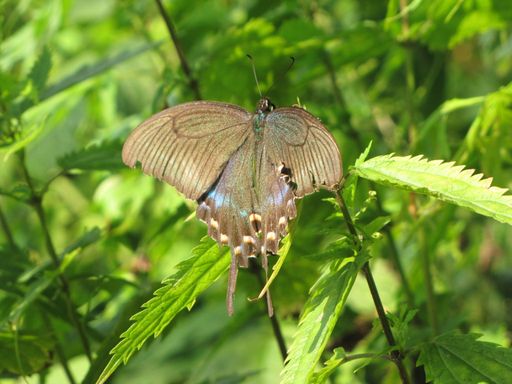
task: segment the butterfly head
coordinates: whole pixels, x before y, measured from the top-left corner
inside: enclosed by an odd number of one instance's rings
[[[275,107],[275,105],[271,102],[269,98],[265,97],[264,97],[260,99],[258,103],[257,110],[258,114],[260,112],[267,113],[272,111]]]

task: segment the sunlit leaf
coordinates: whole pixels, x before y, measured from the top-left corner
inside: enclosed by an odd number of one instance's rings
[[[192,252],[193,256],[178,266],[178,272],[163,282],[164,286],[155,291],[155,296],[144,305],[144,309],[132,317],[134,322],[128,330],[121,335],[122,339],[111,352],[113,355],[97,382],[104,383],[108,378],[122,363],[126,363],[135,352],[140,350],[149,337],[158,337],[179,312],[193,304],[197,296],[221,276],[227,269],[230,263],[230,257],[229,252],[219,249],[218,245],[209,238],[204,238],[201,242]]]
[[[366,258],[363,254],[354,257],[349,257],[333,262],[329,270],[323,274],[311,289],[309,297],[300,316],[299,325],[289,349],[286,365],[282,373],[281,384],[304,383],[310,379],[340,315],[356,277]]]
[[[484,179],[482,174],[474,174],[474,170],[468,169],[464,170],[464,166],[456,166],[453,162],[447,163],[440,160],[429,161],[421,156],[411,157],[402,157],[390,155],[374,157],[352,168],[359,176],[382,184],[393,186],[432,196],[444,201],[468,208],[480,214],[491,217],[505,223],[512,224],[512,196],[503,194],[508,190],[491,186],[492,179]]]

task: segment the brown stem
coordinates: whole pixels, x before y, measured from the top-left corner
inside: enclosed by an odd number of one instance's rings
[[[24,151],[22,150],[20,154],[20,159],[24,176],[31,193],[31,198],[30,203],[36,212],[42,229],[48,254],[52,260],[55,270],[59,271],[60,265],[60,261],[51,237],[42,204],[42,198],[37,192],[34,186],[25,163]],[[89,343],[86,335],[85,328],[80,320],[72,301],[69,283],[66,277],[62,273],[58,273],[58,278],[60,282],[67,311],[70,319],[78,333],[86,355],[89,361],[92,362],[92,355]]]
[[[268,316],[271,323],[272,329],[282,357],[284,363],[287,357],[287,348],[285,340],[281,330],[280,324],[278,320],[275,311],[272,316]],[[265,287],[265,282],[262,276],[261,277],[260,269],[255,263],[251,263],[251,271],[255,274],[262,289]]]
[[[394,347],[398,347],[387,318],[385,312],[379,293],[369,266],[369,262],[366,262],[362,269],[367,281],[368,286],[377,311],[380,322],[389,346]],[[361,241],[359,238],[358,234],[340,190],[337,190],[335,195],[340,208],[350,233],[358,242],[358,248],[361,248]],[[390,353],[391,359],[397,367],[403,384],[409,384],[410,382],[408,374],[403,362],[403,357],[399,350],[395,349]]]
[[[346,125],[346,133],[355,140],[361,150],[364,148],[363,139],[358,131],[354,128],[350,122],[351,116],[342,94],[341,88],[339,86],[337,81],[336,72],[329,54],[325,50],[322,53],[323,60],[331,83],[332,90],[340,112],[340,116],[339,117],[340,123]],[[383,231],[387,238],[391,251],[391,259],[398,273],[410,307],[414,307],[414,299],[413,294],[407,279],[402,265],[400,260],[398,251],[394,237],[389,226],[386,226]],[[379,195],[377,195],[377,204],[380,211],[385,214]]]
[[[197,80],[193,76],[192,72],[184,54],[173,24],[171,19],[163,6],[162,1],[160,0],[155,0],[157,4],[160,13],[165,23],[179,58],[182,70],[187,78],[190,88],[194,94],[196,100],[202,100],[202,98]]]

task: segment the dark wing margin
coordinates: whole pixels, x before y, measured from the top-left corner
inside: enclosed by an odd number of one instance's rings
[[[265,126],[265,142],[272,160],[277,164],[281,163],[291,172],[291,181],[296,184],[295,196],[302,197],[315,191],[321,186],[331,190],[336,188],[342,177],[342,170],[341,155],[335,140],[332,135],[315,116],[301,108],[294,107],[276,108],[267,115]]]
[[[197,200],[217,179],[231,156],[244,141],[251,127],[251,114],[238,106],[219,102],[197,101],[178,105],[161,111],[140,124],[129,136],[124,144],[122,154],[123,162],[130,167],[135,167],[137,163],[141,163],[143,172],[165,181],[174,187],[188,198]]]

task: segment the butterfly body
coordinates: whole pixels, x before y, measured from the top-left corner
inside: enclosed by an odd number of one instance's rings
[[[262,98],[253,114],[235,105],[206,101],[187,103],[172,107],[155,115],[136,128],[125,142],[123,149],[123,161],[132,168],[137,162],[141,162],[143,171],[167,182],[175,187],[187,197],[198,201],[196,216],[208,225],[208,234],[221,245],[227,245],[231,249],[232,259],[228,297],[228,311],[232,313],[232,303],[237,266],[248,267],[248,258],[261,255],[265,270],[267,265],[267,253],[277,254],[279,241],[286,233],[288,221],[296,216],[295,199],[315,191],[321,186],[332,189],[336,187],[341,177],[341,156],[333,138],[319,120],[301,108],[293,107],[275,108],[268,98]]]

